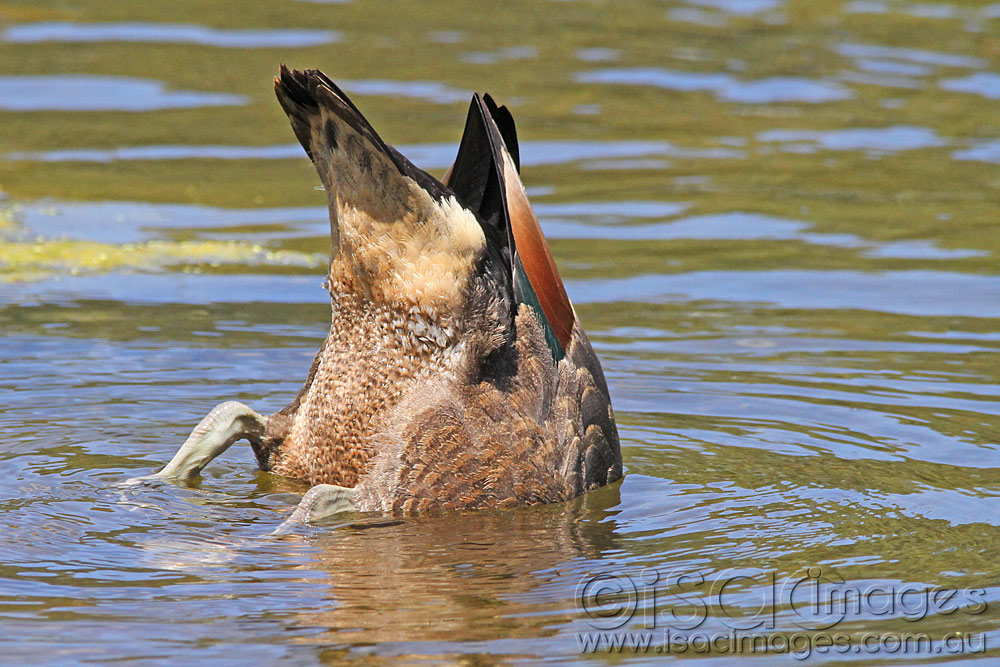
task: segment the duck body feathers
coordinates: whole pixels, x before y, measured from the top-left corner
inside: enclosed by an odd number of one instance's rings
[[[622,460],[611,402],[601,366],[573,310],[519,179],[516,134],[510,113],[487,97],[474,96],[457,159],[443,183],[418,169],[380,138],[345,94],[321,72],[282,69],[274,88],[296,134],[318,171],[330,203],[331,259],[328,281],[332,308],[331,328],[312,365],[304,387],[288,406],[267,418],[263,436],[251,444],[262,469],[311,483],[352,488],[358,510],[407,511],[511,506],[564,500],[622,477]]]

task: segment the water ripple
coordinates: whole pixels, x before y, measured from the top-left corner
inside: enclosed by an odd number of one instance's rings
[[[575,303],[608,303],[639,300],[651,303],[663,303],[703,300],[734,303],[761,304],[782,308],[866,310],[922,316],[958,316],[976,318],[1000,318],[1000,276],[988,276],[932,271],[891,271],[883,272],[774,270],[753,272],[725,271],[705,271],[663,276],[640,276],[622,279],[567,281],[567,288]]]
[[[227,160],[261,159],[265,160],[302,159],[305,154],[299,144],[291,143],[261,146],[175,145],[131,146],[108,149],[69,149],[11,152],[0,156],[8,161],[72,162],[106,162],[152,160],[214,159]],[[520,142],[522,166],[535,166],[585,161],[660,156],[688,159],[740,159],[746,156],[746,151],[730,148],[684,148],[665,141],[526,141]],[[416,164],[425,169],[445,169],[451,165],[457,152],[457,145],[448,143],[400,145],[396,148]]]
[[[300,48],[338,42],[341,38],[340,33],[328,30],[295,29],[221,30],[198,25],[142,22],[91,23],[56,22],[12,24],[0,33],[0,41],[13,43],[64,42],[82,43],[100,42],[186,43],[229,48]]]
[[[798,77],[776,77],[746,81],[724,73],[698,73],[658,68],[614,68],[577,73],[574,78],[578,82],[647,86],[687,92],[692,91],[712,92],[722,101],[753,104],[785,103],[790,102],[821,103],[848,99],[854,96],[850,90],[838,83]]]
[[[165,237],[168,230],[191,228],[213,228],[284,225],[289,228],[314,234],[328,233],[328,210],[324,207],[284,207],[237,209],[228,209],[188,204],[161,204],[142,202],[41,202],[17,205],[11,209],[12,217],[26,228],[19,236],[85,240],[106,243],[132,243]]]
[[[959,160],[965,160],[991,162],[1000,164],[1000,140],[977,143],[970,148],[953,152],[952,157]]]
[[[964,78],[952,78],[941,81],[940,85],[942,89],[952,91],[979,95],[988,99],[1000,99],[1000,74],[992,72],[976,72]]]
[[[987,61],[980,58],[928,50],[847,42],[834,45],[834,50],[841,55],[853,58],[864,59],[878,59],[900,61],[911,63],[958,68],[981,68],[987,66]]]
[[[733,14],[742,15],[748,15],[777,9],[784,4],[784,0],[684,0],[686,4],[707,7]]]
[[[41,110],[82,111],[114,110],[133,111],[211,106],[238,106],[246,103],[246,97],[232,94],[168,90],[163,82],[149,79],[91,75],[47,75],[43,76],[0,76],[0,109],[11,111],[37,111]]]
[[[620,279],[583,279],[566,281],[567,290],[574,303],[585,304],[641,301],[652,304],[710,301],[781,308],[862,310],[921,316],[985,318],[1000,317],[1000,276],[986,276],[935,271],[890,271],[882,272],[773,270],[752,272],[730,271],[704,271],[658,276],[644,275]],[[18,285],[16,291],[0,282],[0,296],[17,303],[48,301],[63,302],[82,299],[112,300],[127,303],[243,303],[256,301],[261,290],[270,290],[275,303],[313,303],[323,301],[320,277],[296,275],[246,275],[132,274],[126,279],[113,273],[42,280]]]
[[[406,97],[426,100],[439,104],[448,104],[460,102],[468,102],[471,98],[471,93],[453,88],[436,81],[407,81],[376,79],[368,80],[338,80],[338,84],[351,95],[368,96]]]
[[[756,138],[762,142],[773,142],[785,144],[782,149],[793,152],[814,151],[819,149],[840,151],[861,150],[875,154],[879,154],[944,146],[947,142],[939,136],[935,130],[930,128],[909,126],[894,126],[882,128],[853,128],[821,131],[773,129],[758,134]]]

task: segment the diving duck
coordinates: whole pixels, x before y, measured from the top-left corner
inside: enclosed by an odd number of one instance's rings
[[[327,282],[332,306],[332,324],[298,395],[282,410],[265,418],[237,401],[222,403],[201,421],[169,464],[155,477],[190,480],[221,452],[240,439],[249,440],[261,469],[313,485],[296,512],[304,521],[342,510],[408,512],[513,506],[566,500],[622,477],[622,460],[615,420],[603,371],[571,304],[520,179],[518,146],[512,114],[486,95],[473,97],[455,162],[440,181],[416,167],[380,137],[345,93],[321,71],[282,68],[274,89],[296,136],[318,171],[329,202],[331,253]]]

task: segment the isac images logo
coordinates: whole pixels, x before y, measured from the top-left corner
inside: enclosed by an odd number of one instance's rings
[[[576,603],[590,629],[576,634],[580,652],[703,654],[750,654],[785,653],[802,660],[815,654],[980,654],[986,652],[985,634],[967,631],[973,621],[987,610],[986,589],[930,587],[919,583],[844,581],[834,570],[814,567],[784,576],[773,571],[744,569],[719,572],[708,576],[700,572],[678,571],[665,574],[650,568],[633,577],[608,571],[584,575],[577,587]],[[937,635],[919,631],[920,622],[931,617],[954,619],[946,623],[934,623]],[[940,627],[953,628],[941,633]]]

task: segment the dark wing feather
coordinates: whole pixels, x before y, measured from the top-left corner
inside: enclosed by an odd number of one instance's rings
[[[486,234],[488,244],[499,251],[507,260],[514,302],[530,305],[540,317],[553,355],[557,360],[562,357],[572,334],[575,316],[537,219],[532,211],[518,173],[517,136],[513,119],[506,107],[498,107],[493,99],[487,95],[481,98],[477,94],[472,101],[458,155],[447,176],[449,185],[462,203],[476,214]]]
[[[448,184],[460,203],[475,214],[486,236],[488,246],[496,252],[505,266],[504,274],[509,277],[513,272],[512,255],[513,239],[506,210],[502,174],[495,161],[490,134],[489,111],[478,94],[473,96],[457,156],[450,171]]]
[[[506,147],[514,162],[518,174],[520,170],[519,149],[515,123],[512,115],[506,106],[498,106],[489,94],[484,94],[483,99],[498,129]]]

